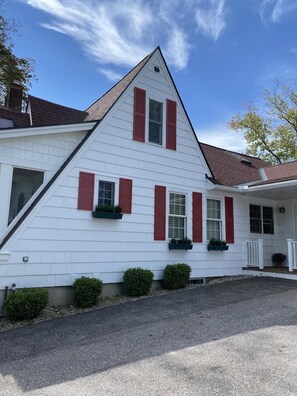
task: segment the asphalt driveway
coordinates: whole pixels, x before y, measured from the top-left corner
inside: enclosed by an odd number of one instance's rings
[[[0,334],[0,395],[28,394],[33,395],[130,395],[262,395],[297,395],[297,282],[264,278],[234,281],[137,301],[13,330]]]

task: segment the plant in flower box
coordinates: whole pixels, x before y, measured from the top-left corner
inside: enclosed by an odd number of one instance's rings
[[[117,219],[121,219],[123,215],[122,212],[122,208],[118,205],[115,206],[111,205],[98,205],[95,207],[95,211],[92,212],[93,217],[98,218]]]
[[[191,250],[193,246],[192,241],[192,240],[186,237],[179,239],[172,238],[170,241],[169,246],[169,250]]]
[[[226,241],[214,238],[211,238],[207,246],[209,251],[212,250],[218,250],[222,251],[224,250],[228,250],[229,246],[227,246]]]

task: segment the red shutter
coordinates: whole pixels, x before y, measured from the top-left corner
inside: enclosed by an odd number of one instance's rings
[[[176,106],[176,102],[171,100],[167,99],[166,104],[166,148],[169,149],[176,150],[176,111],[177,113]]]
[[[154,240],[165,240],[166,232],[166,187],[156,185],[155,187],[155,191],[154,214]]]
[[[233,198],[231,197],[225,197],[225,217],[226,237],[226,242],[229,243],[234,243],[234,217],[233,202]]]
[[[78,206],[77,208],[81,210],[93,210],[94,190],[94,186],[95,176],[93,173],[81,172],[79,174],[79,179],[78,200]]]
[[[203,238],[202,237],[202,193],[194,192],[192,194],[192,225],[193,229],[192,231],[193,235],[192,236],[193,242],[202,242]]]
[[[141,142],[145,142],[145,124],[146,102],[146,91],[142,89],[135,87],[134,90],[134,111],[133,134],[133,140],[139,141]]]
[[[124,213],[128,213],[128,214],[132,212],[132,181],[133,180],[129,179],[120,178],[119,189],[119,205],[121,206],[123,214]]]

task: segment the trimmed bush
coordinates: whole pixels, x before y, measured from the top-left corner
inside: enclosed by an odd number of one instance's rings
[[[186,287],[187,283],[188,284],[191,271],[191,269],[189,265],[183,263],[179,263],[177,264],[167,265],[164,270],[163,275],[163,285],[165,289],[172,290]]]
[[[138,268],[131,268],[126,270],[124,274],[123,281],[124,288],[127,295],[132,296],[139,296],[146,295],[149,293],[153,280],[154,275],[153,275],[152,271],[146,269]]]
[[[43,309],[47,306],[48,302],[48,291],[40,288],[25,288],[10,294],[4,303],[9,319],[14,320],[27,320],[32,319],[40,315]]]
[[[87,308],[97,304],[102,290],[102,286],[103,282],[99,279],[86,277],[82,277],[75,280],[73,285],[74,293],[75,305],[80,308]]]

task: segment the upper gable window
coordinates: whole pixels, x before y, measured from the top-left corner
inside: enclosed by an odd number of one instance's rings
[[[110,206],[114,206],[115,185],[115,183],[113,182],[100,180],[99,182],[98,199],[98,205],[101,206],[107,205]]]
[[[162,134],[163,112],[163,104],[157,101],[150,99],[149,102],[149,131],[148,138],[149,142],[157,144],[162,145]]]

